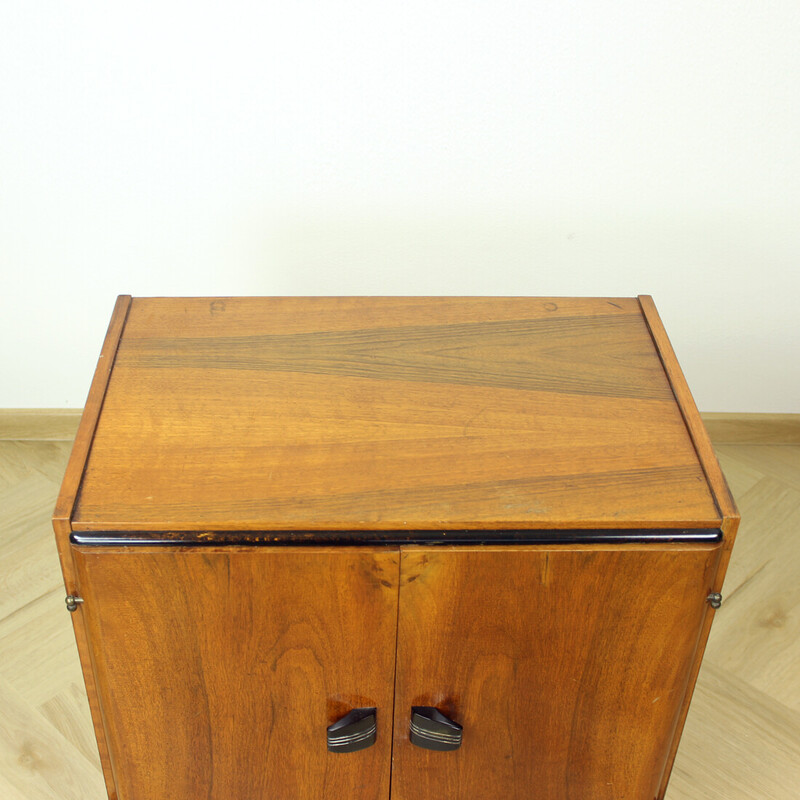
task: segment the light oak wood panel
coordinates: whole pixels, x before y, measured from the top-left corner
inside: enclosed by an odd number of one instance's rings
[[[53,503],[69,452],[69,443],[55,442],[13,442],[0,442],[0,617],[5,623],[0,630],[0,672],[17,657],[16,648],[4,639],[12,627],[20,626],[20,619],[42,597],[53,592],[63,593],[63,583],[57,553],[53,545],[50,521]],[[71,631],[67,628],[65,641],[72,645]],[[27,620],[36,628],[34,618]]]
[[[75,651],[75,643],[69,620],[65,618],[64,590],[59,586],[38,598],[22,605],[12,614],[6,617],[0,627],[0,652],[4,653],[0,661],[0,676],[14,683],[15,690],[32,706],[38,707],[55,695],[68,689],[76,681],[72,671],[62,669],[62,653]],[[32,629],[37,631],[36,637],[29,634]]]
[[[791,800],[797,797],[800,784],[800,714],[791,711],[768,695],[757,690],[731,672],[708,662],[715,651],[711,643],[684,732],[666,800]]]
[[[103,779],[96,766],[88,761],[80,752],[39,714],[32,713],[30,707],[5,679],[0,678],[0,752],[4,757],[3,768],[0,772],[3,776],[7,792],[3,794],[4,800],[84,800],[103,797],[104,791]]]
[[[737,459],[744,465],[760,471],[781,483],[792,486],[795,490],[800,491],[800,458],[798,458],[796,449],[780,445],[759,445],[739,448],[735,450]],[[730,445],[724,445],[719,447],[722,453],[729,452]]]
[[[739,448],[715,444],[715,448],[720,464],[724,471],[730,487],[739,504],[739,500],[743,495],[764,478],[764,472],[756,468],[749,468],[733,456]]]
[[[100,800],[106,794],[72,629],[65,619],[63,586],[57,551],[53,545],[50,517],[69,453],[69,442],[0,442],[0,584],[3,588],[3,603],[0,607],[0,796],[5,800]],[[70,710],[54,708],[55,717],[44,708],[65,691],[77,693]]]
[[[66,409],[62,408],[36,409],[24,409],[0,409],[0,440],[59,441],[72,441],[75,437],[83,409]]]
[[[75,548],[74,556],[84,603],[79,612],[85,619],[113,772],[120,800],[204,797],[210,800],[257,797],[381,800],[388,798],[399,554],[393,551],[246,548],[151,549]],[[356,707],[377,707],[378,739],[373,747],[353,753],[332,753],[327,750],[326,727]]]
[[[750,490],[743,498],[760,509],[741,531],[737,545],[737,560],[726,590],[727,604],[732,613],[723,616],[715,632],[720,647],[715,664],[732,672],[755,688],[767,693],[787,706],[800,712],[800,569],[800,549],[797,545],[800,528],[800,491],[765,479]]]
[[[763,444],[796,445],[800,444],[800,413],[717,413],[702,413],[703,420],[711,438],[717,444]]]
[[[99,772],[101,768],[97,746],[91,727],[86,725],[87,707],[85,687],[72,681],[64,688],[53,694],[54,685],[52,681],[44,681],[49,688],[49,698],[38,706],[43,717],[68,741],[72,743]],[[71,675],[71,670],[62,668],[61,673],[62,677]],[[64,648],[58,650],[50,643],[50,647],[53,652],[63,652]]]
[[[406,548],[402,550],[392,795],[397,800],[493,800],[498,797],[525,800],[534,794],[553,800],[612,800],[656,797],[687,688],[687,679],[705,617],[712,614],[705,600],[715,577],[722,547],[645,545],[620,548]],[[437,753],[411,745],[408,732],[411,706],[433,706],[465,728],[460,750]]]

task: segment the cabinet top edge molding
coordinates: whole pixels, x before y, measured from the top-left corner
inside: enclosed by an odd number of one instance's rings
[[[134,298],[118,298],[53,516],[57,531],[442,530],[714,528],[734,533],[738,514],[683,376],[651,298],[395,297],[248,297]]]

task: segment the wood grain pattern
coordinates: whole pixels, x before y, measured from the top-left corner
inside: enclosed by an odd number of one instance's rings
[[[662,382],[641,380],[643,372],[654,365],[630,348],[641,334],[641,322],[636,315],[617,315],[518,320],[360,328],[354,330],[242,336],[136,338],[122,345],[116,367],[132,369],[172,369],[235,370],[339,376],[382,380],[493,387],[555,393],[663,400],[670,397],[669,387]],[[574,370],[573,352],[577,350],[592,355],[584,360],[581,371]]]
[[[716,444],[740,444],[744,445],[775,444],[795,445],[800,444],[800,414],[785,413],[733,412],[701,412],[701,418],[712,442]],[[13,409],[0,409],[0,441],[74,441],[83,409],[73,408]]]
[[[208,550],[97,550],[76,548],[75,556],[85,603],[78,613],[85,617],[120,800],[203,797],[211,800],[256,797],[378,800],[388,798],[399,554],[393,550],[247,549],[231,547]],[[378,741],[370,749],[348,754],[328,753],[325,728],[355,707],[377,707]]]
[[[131,296],[121,295],[117,299],[81,418],[56,502],[52,520],[65,587],[67,594],[77,594],[75,571],[69,541],[73,512],[112,371],[115,357],[130,308]],[[96,735],[109,800],[117,800],[117,794],[101,717],[96,683],[81,615],[71,615]]]
[[[553,798],[662,797],[713,615],[704,601],[709,590],[720,586],[739,516],[651,298],[630,299],[496,298],[267,298],[119,299],[53,519],[67,588],[87,599],[73,618],[111,797],[126,800],[171,796],[385,797],[389,789],[389,750],[370,748],[354,774],[325,750],[308,749],[309,736],[356,705],[391,706],[394,642],[401,648],[396,688],[403,705],[439,705],[455,713],[462,698],[470,729],[486,718],[486,697],[505,707],[442,776],[398,739],[398,797],[433,797],[435,780],[444,781],[444,797],[489,796],[490,786],[516,797],[537,780]],[[657,530],[722,528],[723,545],[617,545],[403,549],[410,576],[397,599],[398,552],[386,549],[217,547],[214,532],[336,534],[340,546],[384,530],[486,533],[530,530],[556,532]],[[211,543],[206,547],[66,548],[70,531],[195,533]],[[411,685],[422,675],[445,675],[453,681],[434,697]],[[303,702],[326,706],[325,725],[303,716]],[[532,732],[521,714],[544,708],[546,724]],[[255,653],[265,645],[278,652],[268,671]],[[427,648],[438,635],[445,655],[428,658]],[[353,659],[369,645],[375,633],[378,656]],[[390,739],[388,715],[378,713],[386,742]],[[187,756],[176,759],[166,740]],[[455,623],[468,619],[463,637]]]
[[[57,441],[74,441],[82,412],[82,409],[51,408],[43,409],[16,409],[6,408],[0,410],[0,440]]]
[[[795,666],[800,659],[800,568],[796,543],[800,520],[800,446],[723,445],[716,451],[743,517],[724,587],[725,602],[717,612],[666,796],[667,800],[796,800],[800,776],[800,676]],[[70,450],[64,442],[0,442],[0,572],[0,730],[0,740],[0,796],[5,800],[98,800],[105,795],[92,722],[72,631],[63,602],[64,593],[57,553],[53,546],[50,517]]]
[[[701,416],[710,439],[716,444],[731,444],[756,445],[761,444],[796,445],[800,444],[800,413],[750,413],[704,412]]]
[[[723,531],[727,536],[727,548],[728,556],[732,547],[739,520],[739,513],[712,446],[706,430],[666,332],[655,308],[652,298],[648,296],[640,296],[640,301],[647,324],[655,342],[671,386],[689,432],[723,520]]]
[[[272,334],[301,334],[322,331],[343,331],[387,326],[387,320],[398,327],[423,324],[434,318],[442,325],[470,323],[480,319],[503,320],[606,316],[610,313],[639,313],[638,302],[633,298],[422,297],[374,297],[364,296],[316,297],[245,297],[133,298],[135,313],[125,331],[128,338],[222,336],[230,334],[231,317],[235,317],[237,334],[242,336]],[[180,314],[180,325],[176,328],[176,313]]]
[[[740,516],[729,487],[720,466],[709,437],[666,332],[650,296],[639,296],[641,306],[690,435],[722,520],[720,528],[723,534],[723,544],[719,566],[712,588],[713,592],[721,592],[740,520]],[[683,727],[685,722],[714,615],[712,611],[706,618],[701,635],[697,655],[692,666],[688,689],[681,713],[659,796],[665,793]]]
[[[527,799],[535,795],[554,800],[612,800],[656,797],[687,686],[687,679],[707,607],[705,599],[717,567],[721,547],[645,545],[624,547],[498,548],[405,548],[402,554],[392,795],[396,800]],[[432,705],[465,727],[462,748],[442,754],[414,747],[407,736],[411,705]]]
[[[303,530],[599,528],[716,527],[720,516],[638,303],[634,300],[518,298],[284,298],[216,299],[133,300],[72,522],[73,530]]]
[[[69,524],[100,414],[114,363],[115,358],[131,303],[131,296],[121,295],[117,299],[102,348],[79,425],[53,514],[54,523]]]

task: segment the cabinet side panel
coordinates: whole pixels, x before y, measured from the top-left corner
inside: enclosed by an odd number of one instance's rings
[[[408,548],[402,554],[392,800],[493,800],[498,797],[525,800],[535,795],[554,800],[612,800],[656,797],[686,690],[707,606],[705,600],[716,572],[720,546],[648,546],[635,547],[460,549]],[[413,746],[408,737],[411,706],[434,706],[463,727],[463,745],[453,752],[437,752]]]
[[[56,503],[52,520],[65,588],[67,594],[78,594],[75,571],[69,540],[72,514],[119,343],[126,321],[131,302],[131,296],[123,295],[117,299],[102,348]],[[104,731],[91,660],[87,645],[83,614],[79,610],[71,616],[102,767],[109,800],[118,800]]]
[[[713,583],[712,591],[721,592],[740,520],[738,510],[711,443],[709,436],[651,296],[639,296],[641,308],[682,414],[707,480],[722,518],[721,529],[724,537],[719,567]],[[714,615],[713,609],[709,611],[704,622],[690,678],[689,686],[676,730],[663,780],[658,797],[664,797],[688,711]]]
[[[120,800],[185,800],[257,797],[380,800],[388,799],[399,555],[397,551],[260,549],[230,547],[212,550],[174,549],[75,548],[74,556],[85,601],[83,608]],[[328,753],[325,728],[356,707],[377,707],[377,743],[353,753]]]

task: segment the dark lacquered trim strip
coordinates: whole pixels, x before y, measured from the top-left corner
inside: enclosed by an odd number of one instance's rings
[[[330,545],[350,546],[367,545],[452,544],[486,545],[531,543],[553,545],[561,544],[690,543],[713,543],[723,541],[720,529],[674,529],[522,530],[474,530],[452,531],[435,530],[355,531],[270,531],[264,532],[242,531],[190,532],[173,531],[165,532],[144,531],[118,532],[74,532],[69,536],[72,544],[87,546],[204,546],[237,545],[269,546]]]

